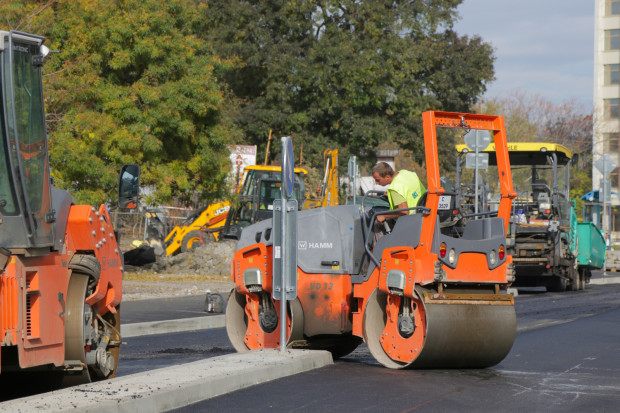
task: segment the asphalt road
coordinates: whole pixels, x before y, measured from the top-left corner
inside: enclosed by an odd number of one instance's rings
[[[123,301],[121,305],[121,315],[122,325],[143,322],[178,319],[205,316],[209,314],[204,311],[205,295],[189,295],[191,296],[168,298],[143,300],[135,301]]]
[[[414,410],[433,411],[515,411],[526,408],[530,411],[616,411],[620,403],[620,328],[620,284],[590,285],[586,291],[559,293],[545,293],[541,290],[522,291],[516,299],[518,334],[512,350],[504,361],[494,368],[481,370],[392,371],[377,364],[364,345],[331,367],[248,389],[185,408],[180,411],[245,411],[289,411],[332,410],[355,411],[361,410],[402,411]],[[121,347],[118,376],[173,366],[234,352],[223,328],[190,332],[125,338]],[[205,316],[203,296],[150,300],[123,303],[122,316],[124,324]]]
[[[520,333],[508,357],[496,367],[483,370],[452,370],[396,371],[383,368],[360,358],[348,358],[331,366],[225,395],[175,411],[180,412],[211,411],[259,412],[265,411],[296,412],[335,411],[342,412],[374,411],[389,412],[457,412],[470,411],[533,412],[617,412],[620,404],[620,331],[617,327],[620,320],[620,310],[614,310],[572,322]]]
[[[135,337],[123,340],[120,353],[119,366],[117,372],[118,377],[122,376],[195,361],[207,358],[236,352],[228,340],[225,329],[221,328],[200,331],[139,337]]]
[[[532,412],[616,412],[620,407],[620,295],[620,285],[590,285],[586,291],[559,293],[542,293],[537,291],[519,295],[516,300],[518,334],[509,355],[498,365],[490,369],[466,370],[395,371],[384,368],[374,361],[365,346],[331,366],[225,395],[175,411],[180,412],[213,411],[259,412],[264,411],[295,412],[337,411],[341,412],[366,411],[399,412],[419,411],[428,412],[475,411]]]

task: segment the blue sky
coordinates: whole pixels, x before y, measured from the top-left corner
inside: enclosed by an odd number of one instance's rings
[[[558,105],[575,98],[588,111],[592,111],[593,86],[594,0],[464,0],[457,10],[462,18],[455,25],[456,33],[471,35],[477,34],[493,46],[495,58],[495,81],[490,84],[484,97],[506,97],[519,88],[529,94],[536,94]]]

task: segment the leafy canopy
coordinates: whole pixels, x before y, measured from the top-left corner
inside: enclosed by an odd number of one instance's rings
[[[269,129],[277,136],[292,135],[298,152],[303,147],[303,160],[320,169],[324,148],[337,147],[344,159],[353,154],[366,166],[375,161],[376,151],[382,144],[413,150],[412,162],[423,162],[421,112],[428,110],[469,111],[493,77],[492,48],[478,37],[459,36],[452,28],[460,0],[376,1],[342,0],[207,0],[51,0],[45,1],[3,0],[6,25],[48,36],[50,49],[59,50],[45,67],[51,158],[57,185],[72,189],[79,201],[92,203],[113,199],[118,169],[124,163],[140,163],[143,173],[142,183],[155,187],[153,197],[161,202],[175,198],[188,201],[196,191],[204,203],[225,196],[225,175],[230,168],[225,145],[233,143],[257,144],[265,148]],[[272,145],[272,158],[278,156],[279,145]],[[449,136],[439,147],[449,148]]]
[[[142,166],[142,185],[154,185],[153,197],[163,202],[177,196],[188,202],[195,190],[206,200],[221,198],[225,192],[225,178],[229,168],[226,146],[235,136],[234,127],[228,119],[229,101],[216,77],[216,71],[228,69],[231,64],[214,56],[209,44],[195,35],[192,29],[200,15],[194,1],[186,0],[67,0],[55,2],[44,14],[35,14],[29,25],[32,30],[48,37],[50,50],[59,50],[45,67],[47,75],[45,80],[50,138],[50,160],[57,186],[70,189],[80,202],[94,203],[112,199],[116,188],[118,171],[123,163],[137,163]]]
[[[212,0],[204,11],[203,36],[214,44],[219,55],[226,58],[238,58],[244,65],[229,67],[224,76],[241,103],[236,120],[252,143],[265,146],[268,130],[273,129],[276,136],[291,134],[298,149],[303,144],[304,157],[318,165],[324,148],[337,146],[342,156],[356,155],[363,161],[374,162],[376,149],[381,142],[392,142],[414,151],[418,160],[423,160],[421,114],[425,110],[467,111],[486,89],[486,84],[493,79],[493,59],[491,47],[477,37],[458,36],[452,28],[459,0],[389,1],[274,0],[270,1]]]

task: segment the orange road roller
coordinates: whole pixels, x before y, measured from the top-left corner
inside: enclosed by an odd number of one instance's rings
[[[513,187],[503,118],[498,116],[431,111],[423,113],[425,156],[427,171],[427,191],[417,206],[396,220],[389,232],[374,242],[374,221],[385,209],[367,207],[365,198],[360,205],[346,205],[297,211],[297,299],[288,302],[286,314],[281,314],[281,301],[273,299],[274,241],[272,219],[246,227],[243,231],[231,264],[231,275],[235,285],[226,309],[226,327],[230,341],[238,352],[268,348],[279,348],[282,325],[286,330],[286,348],[329,349],[335,358],[348,354],[364,341],[376,361],[390,368],[485,368],[499,363],[510,351],[516,334],[516,319],[513,297],[505,292],[514,278],[511,256],[506,254],[506,237],[512,201],[516,196]],[[495,141],[500,199],[497,211],[468,214],[460,210],[456,193],[448,180],[441,178],[437,147],[437,128],[451,128],[455,136],[475,130],[488,130]]]

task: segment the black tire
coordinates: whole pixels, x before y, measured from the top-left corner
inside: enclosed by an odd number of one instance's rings
[[[546,286],[547,290],[550,292],[562,292],[566,291],[567,285],[567,279],[563,277],[557,276],[552,276],[550,280],[547,281]]]
[[[193,250],[201,245],[201,235],[199,230],[191,231],[184,236],[181,245],[181,252],[187,252]]]
[[[589,270],[585,269],[581,269],[579,270],[580,280],[580,285],[582,290],[586,290],[586,285],[589,281],[590,275],[591,277],[591,273]]]
[[[581,276],[580,271],[573,267],[572,266],[569,270],[569,282],[570,280],[569,290],[574,291],[578,291],[582,289]]]

